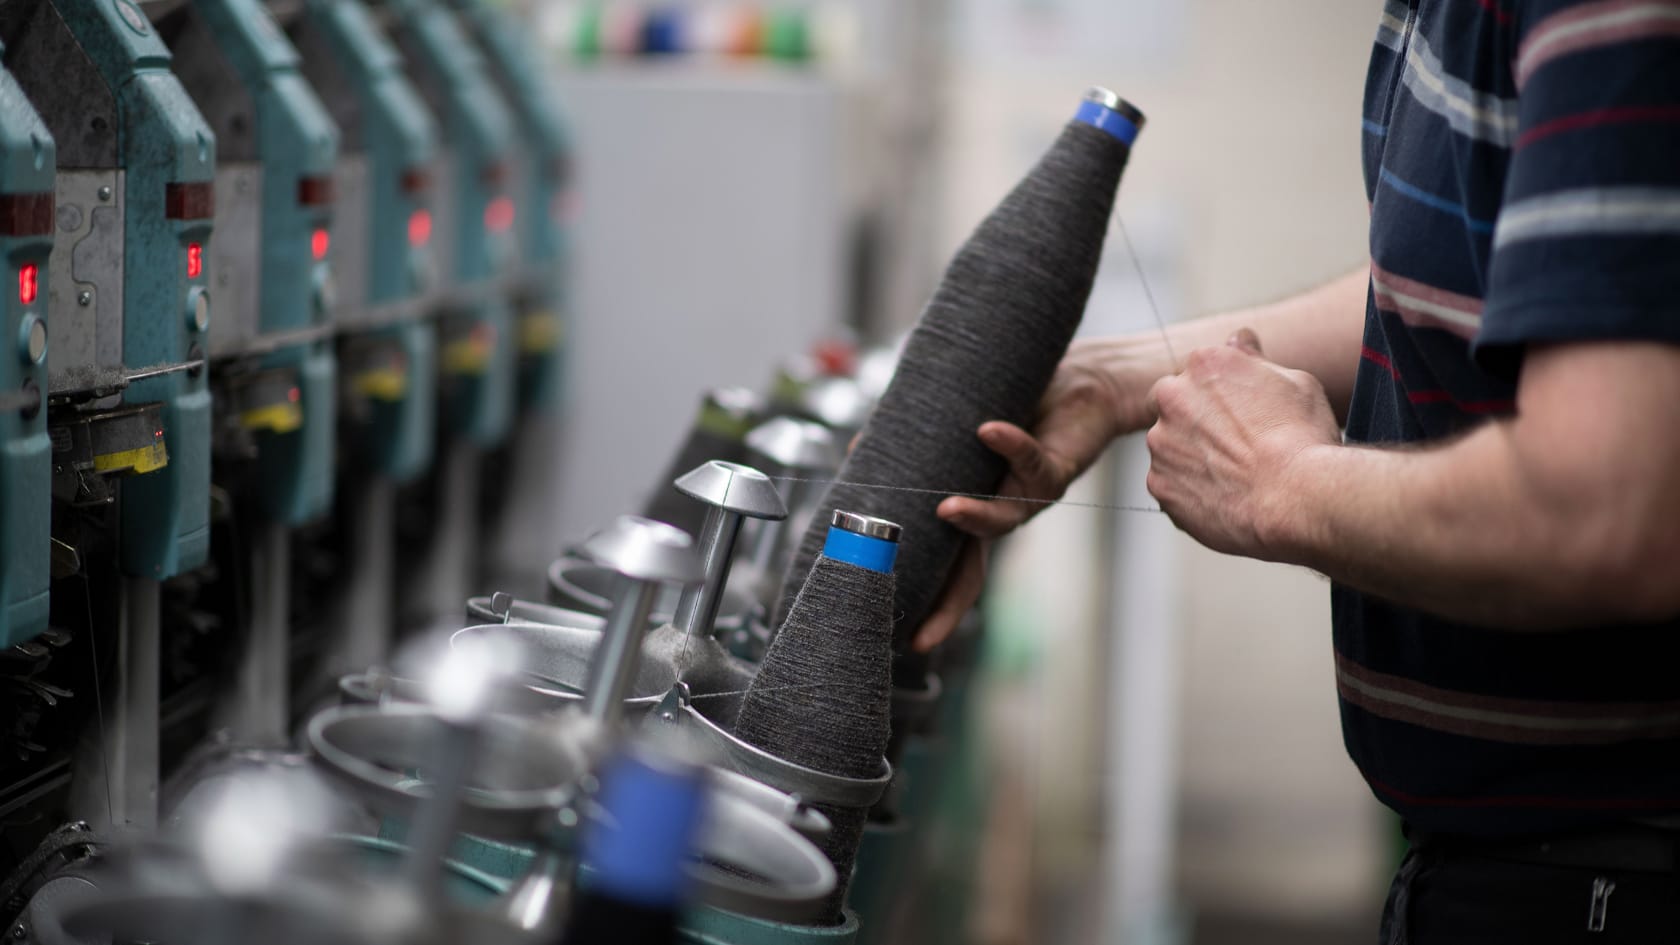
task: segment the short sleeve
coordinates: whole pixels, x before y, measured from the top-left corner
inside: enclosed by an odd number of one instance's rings
[[[1620,339],[1680,343],[1680,0],[1532,0],[1518,8],[1516,53],[1510,65],[1518,92],[1519,124],[1494,235],[1485,311],[1474,349],[1479,362],[1498,373],[1515,374],[1523,347],[1533,343]]]

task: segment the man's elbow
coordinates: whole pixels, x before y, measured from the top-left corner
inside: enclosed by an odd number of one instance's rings
[[[1637,521],[1621,521],[1610,527],[1595,529],[1599,534],[1578,546],[1577,569],[1584,595],[1600,613],[1605,623],[1652,623],[1680,618],[1680,521],[1666,514]]]

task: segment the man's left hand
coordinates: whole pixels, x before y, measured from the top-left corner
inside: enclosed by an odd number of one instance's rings
[[[1204,545],[1221,552],[1275,560],[1286,560],[1287,550],[1279,546],[1280,526],[1301,509],[1300,497],[1289,489],[1291,463],[1308,447],[1341,443],[1340,431],[1324,388],[1310,373],[1283,368],[1264,357],[1254,333],[1243,328],[1223,346],[1192,350],[1181,373],[1158,380],[1149,395],[1157,420],[1146,436],[1152,459],[1146,487],[1177,526]]]

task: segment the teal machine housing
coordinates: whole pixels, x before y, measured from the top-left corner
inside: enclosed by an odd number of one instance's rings
[[[211,313],[206,260],[212,229],[216,138],[170,69],[171,54],[134,0],[44,0],[0,9],[0,34],[6,42],[5,64],[41,114],[59,147],[55,197],[56,248],[48,273],[48,427],[53,440],[54,527],[60,511],[110,508],[118,586],[107,595],[116,603],[118,656],[106,687],[106,711],[98,738],[84,740],[87,757],[73,765],[71,808],[79,818],[110,828],[147,828],[156,822],[161,581],[198,567],[208,556],[211,404],[204,361]]]
[[[437,124],[404,73],[402,60],[361,0],[310,0],[286,29],[304,57],[303,73],[324,99],[341,131],[344,143],[335,178],[338,196],[332,237],[344,262],[332,321],[347,339],[343,393],[365,411],[354,424],[358,460],[399,484],[410,482],[430,466],[435,446],[436,399],[432,381],[436,367],[436,331],[429,321],[429,297],[439,283],[432,242],[434,215],[432,190],[439,145]]]
[[[512,431],[516,399],[516,362],[510,287],[517,258],[513,177],[516,145],[514,117],[487,75],[485,63],[452,13],[436,0],[388,0],[382,9],[413,81],[443,129],[436,238],[443,286],[437,299],[441,404],[440,446],[432,505],[434,525],[423,561],[406,575],[413,593],[405,594],[404,622],[420,626],[444,622],[456,624],[481,566],[478,499],[486,454],[501,445]]]
[[[215,137],[169,69],[170,55],[154,32],[137,27],[144,19],[130,0],[107,3],[63,3],[65,18],[79,33],[119,95],[120,135],[126,173],[125,196],[123,361],[132,366],[193,363],[188,369],[132,380],[123,396],[124,403],[162,402],[168,466],[125,483],[121,502],[121,557],[125,573],[160,581],[201,565],[209,551],[209,455],[211,399],[203,363],[210,312],[203,261],[212,228]]]
[[[47,422],[47,361],[46,286],[54,223],[55,144],[49,132],[10,73],[0,70],[0,246],[4,275],[0,282],[0,648],[29,640],[47,628],[49,614],[51,454]]]
[[[392,30],[418,89],[441,123],[445,149],[438,217],[439,250],[446,289],[440,301],[440,363],[444,378],[446,429],[481,449],[497,446],[511,431],[515,402],[512,316],[504,286],[515,262],[514,196],[509,193],[515,155],[515,126],[511,111],[488,77],[484,62],[451,13],[434,0],[391,0]]]
[[[256,373],[233,397],[232,408],[255,441],[261,480],[257,500],[267,520],[297,526],[324,515],[332,498],[336,400],[336,360],[329,336],[333,283],[328,261],[338,130],[300,72],[298,55],[258,0],[193,0],[158,24],[175,48],[179,75],[222,140],[218,225],[225,251],[215,254],[217,289],[229,288],[233,297],[219,299],[222,316],[211,337],[212,358],[254,358]]]
[[[396,488],[416,479],[432,465],[437,425],[437,346],[431,295],[438,288],[437,263],[433,256],[433,181],[440,148],[438,126],[406,76],[400,56],[361,0],[309,0],[284,25],[303,58],[305,75],[328,106],[342,133],[333,237],[341,275],[333,319],[340,336],[342,477],[346,526],[340,632],[328,644],[315,684],[325,690],[342,674],[360,670],[386,659],[396,626],[392,603],[395,596]]]
[[[98,325],[98,367],[123,369],[123,376],[92,376],[92,389],[119,388],[123,405],[159,404],[166,465],[124,480],[120,497],[119,560],[124,574],[159,581],[199,566],[208,554],[210,398],[203,362],[210,314],[205,261],[211,232],[215,138],[171,71],[170,53],[132,0],[88,2],[39,3],[34,20],[50,32],[55,19],[66,31],[10,43],[9,65],[41,108],[58,141],[92,131],[111,143],[93,148],[107,153],[116,176],[122,193],[103,192],[104,201],[121,201],[120,346],[110,345],[105,324]],[[100,116],[59,101],[53,87],[68,88],[66,72],[85,63],[103,84],[102,92],[114,101],[114,125],[101,125]],[[80,62],[42,62],[54,40],[71,42],[83,58]],[[52,386],[54,395],[78,387],[78,376],[68,373]],[[98,309],[111,285],[92,289],[90,305],[76,307]]]
[[[518,236],[519,268],[510,290],[517,325],[518,411],[514,435],[492,461],[504,470],[499,483],[480,489],[480,511],[486,522],[485,557],[487,574],[499,587],[542,586],[546,564],[551,555],[556,505],[553,472],[561,447],[560,416],[564,406],[566,313],[566,223],[570,207],[569,178],[571,159],[569,136],[551,84],[545,81],[544,69],[528,38],[507,11],[485,0],[450,0],[464,29],[478,45],[488,65],[488,74],[514,110],[521,141],[516,168],[520,197],[515,225]]]
[[[520,167],[522,194],[517,222],[520,271],[514,297],[518,322],[519,406],[523,411],[552,412],[562,403],[564,379],[566,218],[569,211],[570,144],[567,129],[539,60],[518,26],[503,12],[484,0],[453,0],[462,23],[483,51],[491,78],[513,108],[523,140]]]
[[[176,53],[177,73],[224,144],[217,179],[220,248],[213,258],[224,317],[211,339],[218,397],[217,449],[250,470],[239,499],[251,510],[249,625],[245,627],[236,670],[219,696],[218,721],[241,745],[284,745],[290,728],[291,530],[322,516],[330,509],[335,479],[337,372],[329,313],[334,300],[328,258],[339,131],[299,70],[299,56],[259,0],[191,0],[156,22]]]

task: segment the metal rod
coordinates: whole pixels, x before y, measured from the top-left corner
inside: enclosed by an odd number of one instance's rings
[[[432,766],[419,772],[431,787],[431,796],[416,814],[408,840],[409,854],[404,875],[414,886],[423,902],[438,903],[443,892],[444,862],[453,843],[460,814],[460,796],[467,783],[467,773],[473,764],[478,739],[474,721],[449,719],[440,713],[436,716],[439,732],[433,743]]]
[[[386,657],[394,627],[393,606],[395,571],[395,518],[396,484],[387,476],[371,473],[362,479],[352,507],[353,522],[349,534],[349,588],[345,597],[340,633],[336,635],[333,650],[323,665],[328,683],[345,673],[363,670],[380,662]]]
[[[711,635],[731,568],[733,552],[744,518],[740,513],[714,506],[709,508],[700,535],[700,546],[706,578],[699,584],[685,588],[681,594],[674,619],[674,625],[688,634]]]
[[[639,580],[621,575],[613,607],[609,613],[602,637],[590,662],[583,705],[587,716],[606,726],[615,726],[622,714],[622,704],[639,665],[641,642],[657,589],[657,582]]]
[[[180,363],[146,368],[125,374],[125,381],[129,383],[139,380],[194,370],[203,367],[206,362],[202,359],[196,359]]]
[[[118,589],[117,651],[112,679],[100,702],[110,714],[105,719],[92,721],[78,748],[72,792],[72,816],[102,830],[145,831],[156,827],[159,774],[158,728],[160,675],[160,584],[153,579],[124,577]]]
[[[446,445],[442,459],[441,506],[438,511],[438,531],[434,538],[427,587],[427,624],[452,623],[457,628],[474,578],[473,569],[478,541],[477,499],[482,458],[479,449],[463,439],[457,439]]]
[[[267,521],[257,524],[251,550],[252,571],[251,618],[239,656],[232,687],[224,695],[220,721],[237,745],[269,747],[285,745],[289,726],[290,600],[290,529],[282,523]]]

